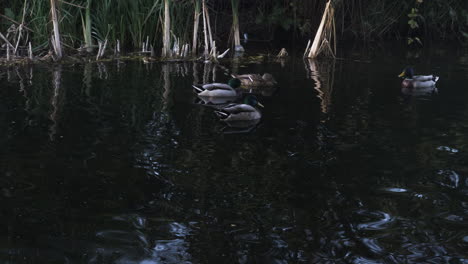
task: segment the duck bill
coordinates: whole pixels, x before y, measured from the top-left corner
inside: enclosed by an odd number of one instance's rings
[[[398,77],[403,78],[405,76],[405,72],[402,72],[402,73],[398,75]]]
[[[257,105],[263,108],[264,108],[264,105],[258,102]]]

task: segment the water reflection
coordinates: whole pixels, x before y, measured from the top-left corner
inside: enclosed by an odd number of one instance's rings
[[[455,70],[438,96],[406,102],[401,98],[400,87],[393,74],[384,76],[401,63],[392,63],[388,66],[344,61],[307,61],[305,71],[302,61],[291,58],[283,63],[245,64],[242,72],[272,72],[281,88],[263,99],[266,107],[260,124],[228,125],[225,130],[247,129],[250,133],[222,134],[223,127],[211,109],[193,104],[195,97],[190,85],[201,80],[223,82],[230,78],[224,73],[236,71],[235,67],[228,69],[213,64],[181,63],[166,64],[133,62],[56,66],[52,68],[7,68],[0,72],[1,89],[0,120],[0,196],[4,215],[0,261],[7,263],[428,263],[466,263],[467,235],[466,230],[468,185],[466,156],[466,91],[456,88],[467,72]]]
[[[321,99],[321,108],[323,113],[327,113],[328,109],[332,102],[333,88],[334,82],[335,64],[335,60],[322,61],[320,64],[317,60],[311,59],[305,59],[306,70],[306,74],[308,78],[314,80],[314,88],[318,93],[317,97]]]
[[[60,112],[63,107],[64,102],[63,101],[65,91],[62,87],[61,82],[61,77],[62,67],[63,66],[59,65],[54,68],[52,74],[52,82],[53,92],[52,96],[51,101],[52,110],[49,116],[52,123],[49,130],[49,136],[50,140],[54,140],[57,132],[57,123],[60,117]]]

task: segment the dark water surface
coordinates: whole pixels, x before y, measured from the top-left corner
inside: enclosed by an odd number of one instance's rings
[[[465,51],[433,50],[424,52],[417,59],[382,51],[364,55],[353,52],[344,53],[345,60],[308,62],[291,58],[285,61],[227,62],[220,67],[193,63],[147,64],[132,62],[78,65],[15,67],[0,69],[0,200],[1,206],[0,263],[382,263],[468,263],[468,55]],[[265,106],[261,123],[249,133],[234,133],[219,122],[211,109],[194,103],[196,98],[191,88],[191,83],[207,80],[227,81],[230,72],[271,72],[278,81],[278,89],[258,97]],[[417,72],[434,72],[441,76],[437,93],[405,95],[400,91],[400,81],[396,76],[407,63],[415,64]]]

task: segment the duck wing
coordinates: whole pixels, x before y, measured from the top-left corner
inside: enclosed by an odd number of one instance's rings
[[[234,105],[229,105],[226,107],[222,109],[224,111],[230,114],[237,114],[245,112],[256,112],[257,110],[257,109],[250,105],[246,104],[232,104]]]
[[[221,90],[233,90],[232,87],[227,84],[221,83],[212,83],[210,84],[206,84],[201,87],[205,90],[209,90],[209,91],[218,89]]]
[[[436,82],[432,80],[429,80],[425,81],[414,81],[412,84],[413,88],[419,89],[424,88],[434,88],[436,83]]]
[[[416,75],[415,77],[414,75],[412,79],[419,82],[431,81],[438,82],[436,81],[440,78],[438,76],[430,75]]]

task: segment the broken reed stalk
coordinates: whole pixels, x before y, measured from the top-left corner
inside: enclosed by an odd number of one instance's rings
[[[19,24],[18,29],[18,36],[16,45],[14,50],[14,54],[17,55],[17,51],[19,46],[20,40],[21,42],[23,28],[26,12],[26,4],[27,4],[26,0],[25,0],[23,6],[23,12],[22,17],[21,24]]]
[[[115,51],[116,55],[120,55],[120,42],[121,41],[117,40],[116,49],[116,53]]]
[[[277,58],[284,58],[288,56],[288,53],[286,49],[284,48],[282,48],[279,53],[278,52]]]
[[[62,49],[60,40],[59,23],[57,11],[56,6],[56,0],[50,0],[50,4],[52,20],[53,24],[53,32],[54,34],[52,40],[52,45],[54,50],[58,60],[62,58]]]
[[[107,46],[108,41],[107,38],[106,38],[103,45],[101,46],[100,44],[100,48],[98,52],[98,56],[97,60],[98,59],[104,56],[105,51]]]
[[[224,58],[227,53],[228,53],[230,49],[229,48],[226,50],[221,54],[217,56],[218,60],[220,58]]]
[[[22,24],[20,24],[20,26],[18,28],[18,35],[17,40],[13,53],[14,54],[16,55],[17,53],[17,49],[18,51],[19,44],[21,40],[22,34]]]
[[[164,14],[163,35],[163,44],[162,57],[170,57],[171,55],[171,49],[170,44],[171,40],[170,31],[170,22],[171,24],[170,15],[170,1],[172,0],[164,0]]]
[[[309,40],[306,47],[305,51],[303,55],[303,58],[306,58],[308,54],[308,52],[310,48],[311,41],[309,38]]]
[[[330,0],[327,3],[318,29],[311,47],[308,53],[308,58],[314,58],[318,56],[325,46],[327,46],[328,50],[333,58],[336,51],[336,37],[334,17],[334,9],[331,4]],[[330,45],[332,38],[335,43],[334,46],[334,51]]]
[[[214,62],[218,62],[217,59],[218,54],[217,53],[216,44],[213,40],[212,47],[212,48],[210,52],[210,59]]]
[[[28,47],[28,56],[30,60],[33,60],[33,55],[31,42],[29,42]]]
[[[2,33],[0,31],[0,38],[6,42],[8,48],[9,47],[14,48],[14,47]]]
[[[10,18],[9,17],[2,14],[0,14],[0,18],[1,17],[19,26],[20,24],[20,23]],[[28,27],[24,25],[23,24],[24,29],[28,30],[30,32],[34,32],[33,30]]]
[[[199,0],[195,0],[194,6],[195,4],[194,19],[193,40],[192,43],[192,55],[195,56],[196,56],[197,50],[198,32],[199,22],[201,13],[201,9],[200,2]]]
[[[102,47],[102,42],[100,41],[98,41],[98,51],[96,57],[96,61],[99,60],[100,55]]]

